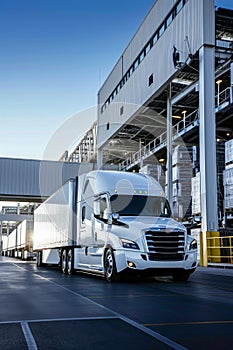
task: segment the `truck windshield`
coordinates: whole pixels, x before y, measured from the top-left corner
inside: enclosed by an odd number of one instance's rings
[[[166,217],[171,217],[171,212],[169,204],[166,198],[154,196],[120,195],[115,194],[110,197],[111,207],[113,213],[119,213],[120,216],[153,216],[157,217],[161,216]]]

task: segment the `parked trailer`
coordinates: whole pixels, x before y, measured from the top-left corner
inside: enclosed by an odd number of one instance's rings
[[[63,273],[71,274],[74,270],[103,275],[109,281],[117,280],[123,272],[133,272],[138,274],[165,275],[171,275],[176,280],[187,280],[197,265],[197,241],[188,235],[184,225],[172,218],[169,204],[161,187],[157,181],[151,177],[146,175],[116,171],[92,171],[69,181],[46,201],[37,208],[34,213],[34,249],[37,253],[37,264],[55,264],[59,265]]]
[[[8,256],[20,258],[24,260],[35,258],[36,254],[33,251],[33,221],[31,221],[23,220],[8,236],[6,235],[2,237],[3,241],[2,251],[3,255]]]

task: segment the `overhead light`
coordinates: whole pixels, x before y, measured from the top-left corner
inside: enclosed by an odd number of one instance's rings
[[[166,159],[162,158],[160,160],[159,158],[159,163],[162,163],[166,161],[164,160]]]
[[[215,141],[220,142],[220,138],[216,138],[218,139]]]
[[[181,112],[184,116],[187,112],[187,110],[184,110]]]
[[[193,81],[191,80],[179,78],[176,78],[171,81],[174,83],[176,83],[185,85],[189,85],[193,83]]]
[[[172,118],[177,119],[182,119],[182,117],[177,115],[173,115]]]
[[[230,137],[228,136],[232,135],[228,132],[226,134],[226,136]]]
[[[221,84],[222,82],[221,78],[220,80],[219,78],[216,82],[217,85]]]
[[[221,40],[226,41],[231,41],[232,42],[233,41],[233,37],[229,36],[223,36],[222,35]]]

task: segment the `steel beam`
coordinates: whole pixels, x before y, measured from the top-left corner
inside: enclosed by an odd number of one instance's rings
[[[24,220],[31,221],[33,221],[33,215],[25,214],[26,215],[22,214],[0,214],[0,221],[11,221],[20,222]]]

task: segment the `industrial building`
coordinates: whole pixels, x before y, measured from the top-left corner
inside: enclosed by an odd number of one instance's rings
[[[227,262],[232,263],[232,234],[225,230],[219,231],[221,227],[230,226],[232,217],[232,161],[232,138],[233,112],[232,108],[233,68],[233,11],[215,7],[215,0],[157,0],[114,67],[98,93],[98,115],[97,132],[98,164],[100,168],[106,163],[118,165],[121,170],[130,171],[149,171],[165,184],[166,191],[175,215],[181,219],[192,215],[201,217],[201,259],[203,264]],[[220,257],[223,251],[226,256]]]

